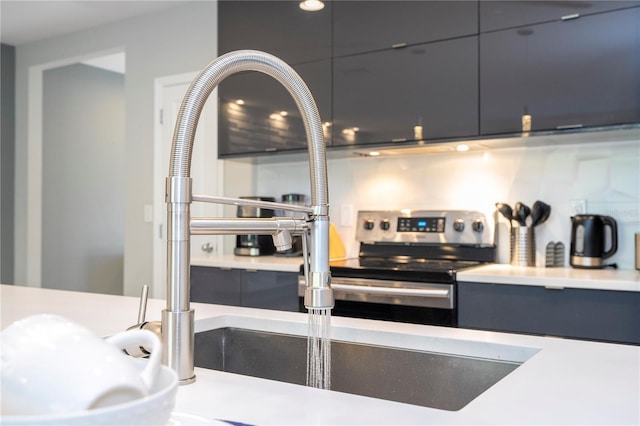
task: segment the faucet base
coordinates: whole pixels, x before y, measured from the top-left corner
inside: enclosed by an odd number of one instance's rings
[[[178,381],[178,385],[182,386],[183,385],[188,385],[194,383],[196,380],[196,376],[194,375],[193,377],[186,379],[182,379]]]
[[[196,379],[194,372],[194,362],[192,354],[194,353],[194,310],[175,312],[164,309],[162,312],[162,322],[163,364],[168,366],[177,372],[180,385],[193,383]]]

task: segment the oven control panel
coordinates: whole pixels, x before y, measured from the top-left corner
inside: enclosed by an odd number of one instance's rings
[[[368,243],[381,243],[385,242],[412,243],[492,245],[494,241],[492,222],[488,221],[485,214],[478,211],[464,210],[433,211],[404,209],[395,211],[358,211],[358,227],[356,231],[356,238],[359,242]]]
[[[397,220],[397,226],[396,228],[397,232],[431,232],[444,233],[446,218],[442,217],[399,217]]]

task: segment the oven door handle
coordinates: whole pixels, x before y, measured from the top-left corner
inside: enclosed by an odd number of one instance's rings
[[[331,287],[335,290],[353,293],[359,293],[383,295],[396,296],[412,296],[438,298],[450,298],[450,291],[447,289],[428,289],[406,288],[381,287],[377,286],[366,286],[331,283]]]

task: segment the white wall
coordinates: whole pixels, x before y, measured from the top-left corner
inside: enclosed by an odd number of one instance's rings
[[[548,221],[536,229],[537,265],[544,266],[544,247],[550,241],[563,241],[568,256],[570,233],[571,200],[586,199],[588,213],[612,215],[618,222],[619,244],[618,252],[610,261],[615,262],[623,269],[633,269],[633,233],[640,231],[640,141],[624,142],[603,142],[578,145],[517,148],[476,152],[328,160],[331,218],[352,256],[357,256],[358,246],[354,241],[355,226],[341,226],[342,206],[353,206],[353,222],[357,210],[410,208],[431,209],[478,209],[493,217],[495,202],[505,202],[513,205],[519,200],[530,206],[537,199],[552,205],[552,212]],[[275,196],[290,192],[309,193],[307,162],[256,165],[255,192]],[[508,264],[509,246],[506,221],[500,220],[499,261]]]
[[[192,2],[149,15],[126,20],[40,42],[18,46],[16,50],[16,127],[15,278],[16,284],[27,284],[27,219],[29,209],[27,168],[29,159],[32,155],[28,130],[34,123],[28,123],[29,71],[42,65],[74,58],[85,58],[97,52],[103,53],[124,50],[127,58],[125,86],[126,129],[125,150],[126,162],[124,171],[126,187],[124,291],[128,295],[137,295],[141,286],[152,282],[152,223],[144,223],[144,205],[153,203],[153,102],[155,78],[200,70],[217,56],[217,3],[213,1]]]

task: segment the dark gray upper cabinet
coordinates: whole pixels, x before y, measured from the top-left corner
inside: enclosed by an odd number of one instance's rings
[[[426,42],[476,34],[478,29],[478,7],[476,1],[335,1],[333,5],[334,16],[333,21],[333,30],[334,56],[340,56],[390,48],[397,45],[422,43]]]
[[[307,141],[301,116],[291,96],[281,84],[271,77],[255,72],[246,72],[230,76],[221,83],[218,88],[219,102],[219,116],[218,133],[219,155],[223,157],[237,155],[303,149],[307,147]],[[322,121],[329,121],[331,117],[331,60],[322,60],[292,66],[308,86],[316,102]],[[238,105],[237,100],[242,100],[244,104]]]
[[[300,9],[298,1],[219,1],[219,54],[241,49],[254,49],[273,54],[291,65],[307,84],[318,106],[322,120],[329,121],[331,114],[331,2],[318,12],[307,12]],[[219,84],[219,155],[223,157],[279,151],[286,151],[306,148],[307,142],[301,117],[291,96],[282,85],[272,78],[257,72],[243,72],[229,77]],[[237,100],[242,100],[243,104],[239,105]]]
[[[381,142],[474,136],[478,134],[478,117],[477,36],[467,37],[351,56],[334,58],[333,125],[333,145],[354,145]],[[415,126],[422,126],[421,133]]]
[[[480,31],[483,32],[541,23],[568,18],[577,14],[581,16],[608,11],[636,6],[640,5],[640,1],[605,1],[601,0],[591,1],[561,1],[557,0],[543,1],[505,1],[501,0],[493,1],[481,0],[479,4],[480,8]]]
[[[640,1],[328,1],[321,12],[303,12],[296,1],[224,1],[219,2],[219,54],[238,49],[256,49],[272,53],[291,65],[307,83],[317,103],[322,121],[333,123],[324,129],[328,147],[405,141],[465,138],[521,133],[524,112],[531,116],[531,131],[555,130],[575,126],[602,126],[640,122]],[[278,151],[305,150],[307,142],[302,122],[293,100],[283,87],[271,78],[252,71],[231,76],[219,85],[219,154],[222,158]]]
[[[640,7],[580,17],[575,19],[480,34],[480,95],[481,133],[485,135],[518,132],[522,131],[522,117],[525,111],[531,116],[531,130],[553,130],[566,128],[608,125],[640,122]]]
[[[326,2],[324,9],[316,12],[303,11],[299,7],[299,1],[219,1],[218,6],[219,43],[218,48],[219,55],[235,50],[252,49],[264,51],[275,55],[291,64],[331,58],[331,18],[332,2]]]

